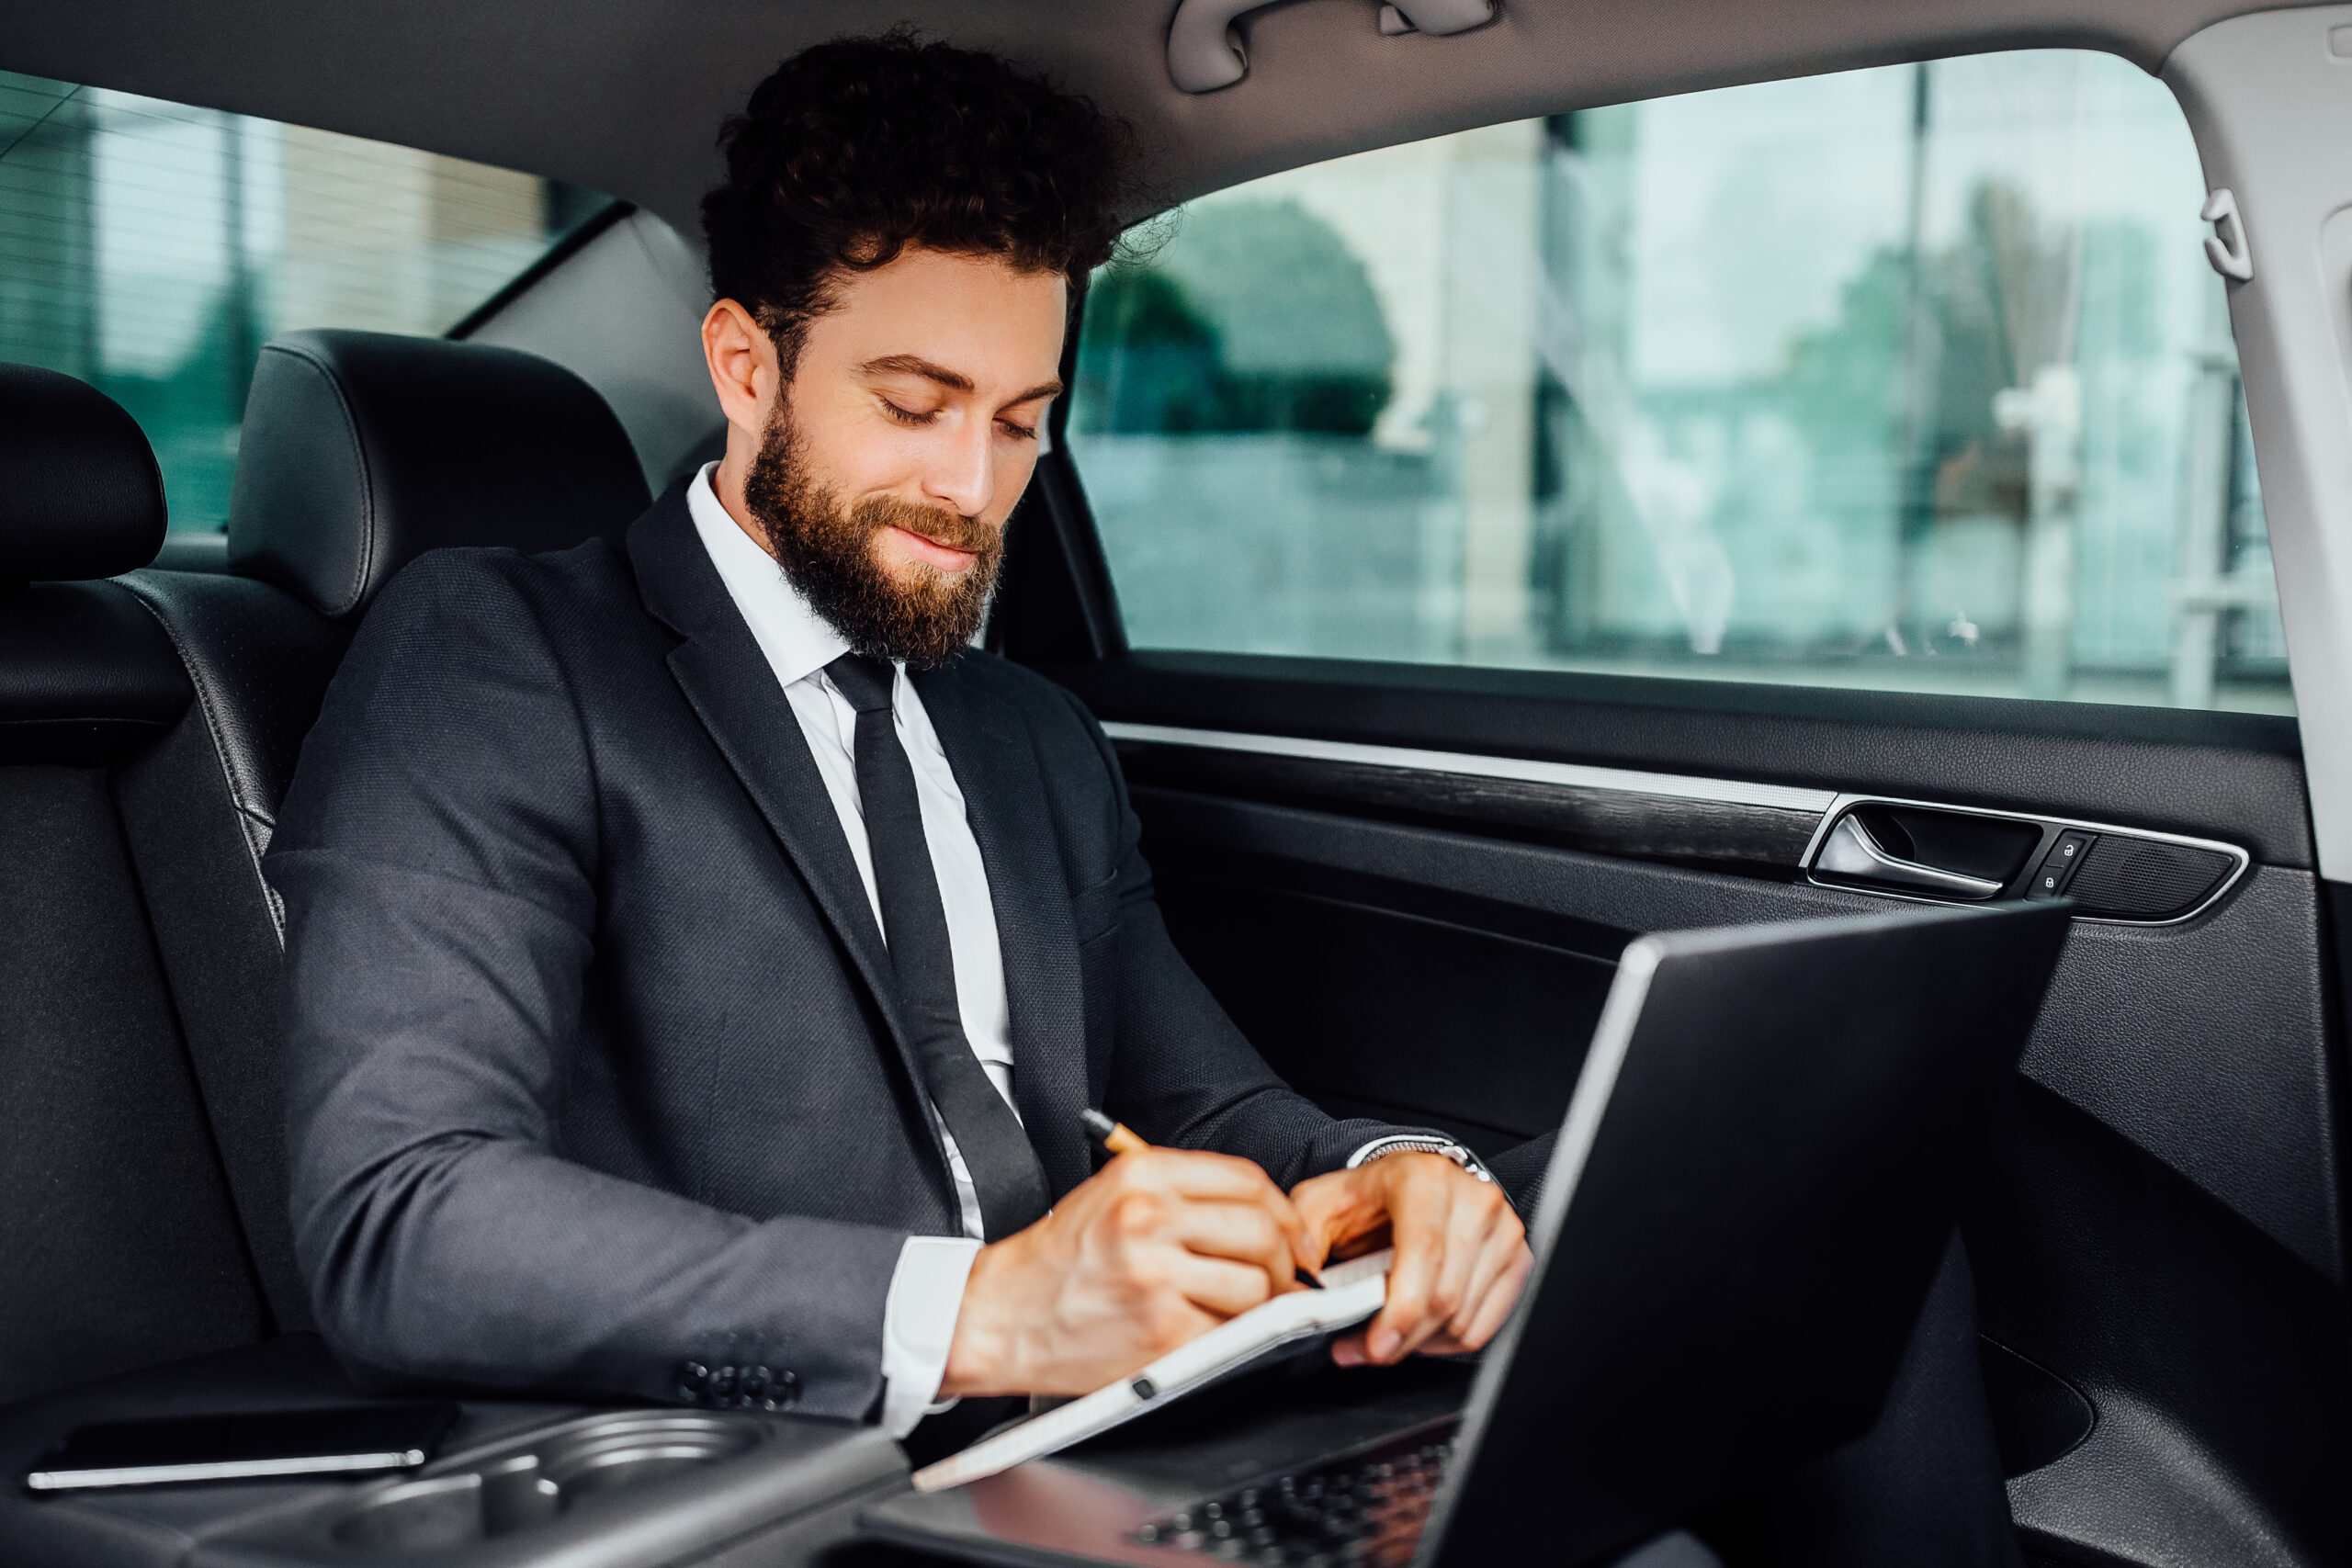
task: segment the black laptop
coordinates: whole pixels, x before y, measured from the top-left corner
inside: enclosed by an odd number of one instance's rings
[[[1944,1247],[1994,1108],[2023,1049],[2068,927],[2064,904],[2006,904],[1645,936],[1628,946],[1580,1071],[1530,1233],[1538,1265],[1520,1305],[1473,1375],[1431,1368],[1384,1388],[1378,1372],[1325,1373],[1299,1383],[1303,1398],[1220,1432],[1184,1427],[1181,1401],[1162,1416],[1164,1438],[1147,1425],[952,1490],[896,1495],[864,1515],[870,1532],[933,1551],[1009,1565],[1098,1562],[1174,1568],[1189,1560],[1292,1568],[1477,1568],[1533,1560],[1566,1565],[1602,1560],[1869,1428],[1875,1419]],[[1331,1388],[1373,1390],[1352,1404]]]

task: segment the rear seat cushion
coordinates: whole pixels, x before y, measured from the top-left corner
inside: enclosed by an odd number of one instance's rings
[[[0,764],[0,863],[7,866],[7,897],[0,902],[0,1403],[124,1370],[254,1339],[263,1332],[262,1308],[156,958],[101,769]]]
[[[153,556],[164,525],[162,488],[144,438],[122,410],[82,383],[44,371],[0,366],[0,862],[8,875],[0,906],[0,1401],[256,1337],[264,1312],[129,861],[107,766],[154,744],[190,707],[190,684],[164,633],[125,589],[107,581],[29,581],[128,571]]]

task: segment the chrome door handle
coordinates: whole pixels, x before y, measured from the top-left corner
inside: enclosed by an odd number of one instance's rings
[[[1830,831],[1814,863],[1816,871],[1967,899],[1988,899],[2000,893],[2003,883],[1926,865],[1894,856],[1882,848],[1855,814],[1849,813]]]

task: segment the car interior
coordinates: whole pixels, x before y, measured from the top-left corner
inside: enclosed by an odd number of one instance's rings
[[[1130,119],[1146,159],[1131,252],[1090,286],[984,642],[1078,694],[1116,742],[1174,941],[1271,1065],[1331,1111],[1440,1127],[1488,1156],[1557,1126],[1622,949],[1639,934],[1940,903],[2071,897],[2075,926],[1965,1206],[1986,1382],[2020,1543],[2034,1564],[2319,1564],[2352,1560],[2352,1367],[2343,1186],[2344,987],[2352,966],[2352,6],[2262,8],[2253,0],[1993,0],[1975,6],[1099,0],[1082,8],[918,0],[889,15],[841,5],[165,6],[96,0],[0,13],[0,1562],[761,1562],[905,1472],[874,1433],[808,1436],[776,1394],[729,1381],[737,1416],[469,1402],[469,1469],[419,1481],[28,1500],[15,1480],[68,1424],[350,1397],[312,1324],[289,1239],[277,1013],[281,918],[258,861],[335,664],[382,586],[423,551],[457,544],[541,551],[621,534],[655,495],[720,450],[695,327],[708,301],[695,221],[720,120],[793,50],[894,22],[1012,56]]]

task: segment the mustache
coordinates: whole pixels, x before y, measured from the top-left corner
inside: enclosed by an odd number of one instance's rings
[[[1000,532],[981,518],[889,497],[870,497],[852,508],[851,520],[868,536],[888,525],[918,535],[935,543],[986,558],[992,551]]]

